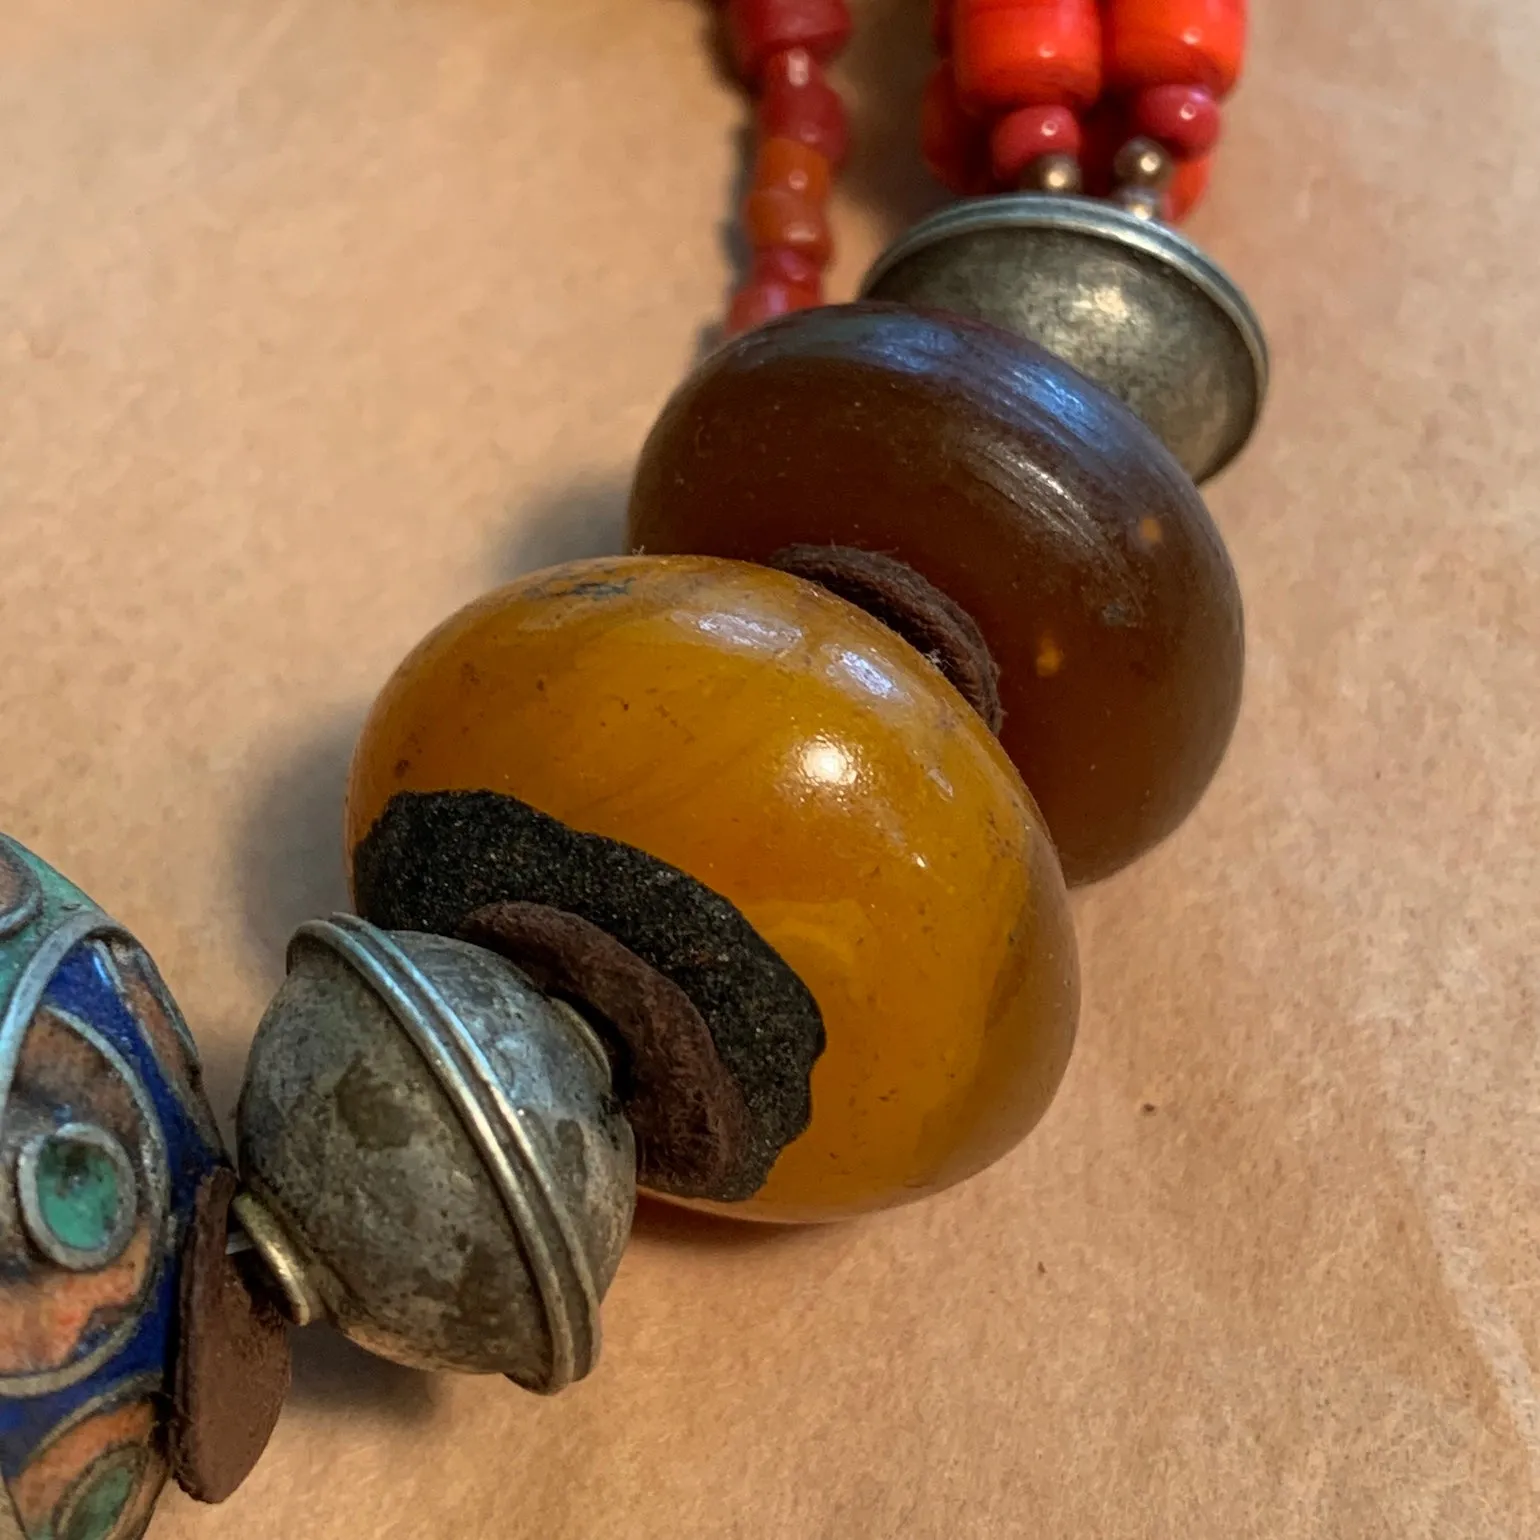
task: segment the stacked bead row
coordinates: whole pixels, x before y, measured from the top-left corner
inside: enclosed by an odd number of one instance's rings
[[[1007,190],[1105,194],[1144,216],[1181,220],[1208,188],[1211,155],[1221,131],[1220,104],[1238,82],[1246,43],[1246,0],[934,0],[934,35],[941,58],[929,82],[923,109],[922,141],[927,164],[942,183],[964,197]]]
[[[826,79],[823,68],[847,43],[852,27],[845,0],[726,0],[724,12],[734,63],[744,82],[757,93],[758,144],[751,187],[744,201],[743,220],[754,257],[748,279],[734,299],[727,324],[729,335],[746,331],[771,318],[822,304],[822,276],[833,252],[826,207],[833,176],[848,150],[848,124],[841,99]]]

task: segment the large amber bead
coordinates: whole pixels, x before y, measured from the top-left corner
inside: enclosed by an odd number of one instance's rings
[[[1077,963],[1061,871],[1035,806],[996,740],[932,665],[879,623],[816,586],[760,567],[706,558],[620,558],[565,566],[525,578],[471,605],[422,642],[386,686],[367,723],[353,763],[346,836],[354,849],[397,792],[495,790],[585,832],[628,843],[682,870],[732,902],[810,988],[823,1015],[828,1044],[813,1073],[811,1126],[782,1153],[766,1186],[732,1213],[787,1222],[832,1219],[916,1199],[975,1173],[1012,1147],[1042,1116],[1067,1065],[1078,1004]]]
[[[792,543],[855,546],[901,559],[970,612],[1001,668],[1002,742],[1043,811],[1072,884],[1108,876],[1174,830],[1196,804],[1220,763],[1239,711],[1244,653],[1240,593],[1227,553],[1195,487],[1166,449],[1122,405],[1063,362],[1029,343],[976,323],[884,305],[815,310],[737,339],[708,360],[677,391],[649,438],[639,463],[629,515],[632,547],[658,553],[697,552],[761,562]]]

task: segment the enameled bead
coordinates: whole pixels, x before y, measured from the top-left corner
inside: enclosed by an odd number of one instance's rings
[[[0,1062],[7,1066],[0,1104],[0,1379],[0,1532],[37,1537],[139,1535],[168,1473],[166,1422],[175,1387],[181,1257],[200,1187],[225,1161],[188,1032],[149,959],[135,941],[59,874],[18,845],[0,836]]]
[[[981,1169],[1023,1137],[1047,1106],[1067,1062],[1077,1008],[1074,944],[1058,864],[1033,802],[983,722],[927,660],[875,620],[816,586],[758,566],[695,557],[581,562],[521,579],[454,616],[408,656],[375,704],[356,753],[347,802],[347,844],[354,851],[400,794],[495,791],[587,835],[622,843],[705,885],[736,908],[814,996],[828,1043],[812,1072],[811,1126],[781,1154],[765,1186],[732,1213],[788,1221],[830,1219],[913,1200]]]
[[[1108,88],[1129,94],[1158,86],[1183,85],[1201,86],[1221,101],[1238,83],[1244,60],[1247,19],[1245,0],[1111,0],[1106,11],[1106,72]]]
[[[1101,16],[1096,0],[958,0],[953,22],[953,57],[960,94],[972,107],[999,110],[1035,105],[1086,105],[1098,98],[1102,82]]]

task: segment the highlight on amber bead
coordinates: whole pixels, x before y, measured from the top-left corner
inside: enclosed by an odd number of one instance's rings
[[[1074,945],[1059,865],[1031,797],[981,720],[926,659],[872,618],[814,585],[761,567],[707,558],[632,558],[577,563],[527,577],[471,605],[428,637],[395,672],[370,715],[355,756],[347,804],[347,845],[354,850],[401,793],[497,792],[571,828],[642,851],[727,899],[813,993],[828,1039],[812,1073],[812,1123],[781,1155],[763,1188],[731,1213],[786,1222],[832,1219],[911,1200],[974,1174],[1011,1148],[1042,1116],[1067,1065],[1079,997]]]

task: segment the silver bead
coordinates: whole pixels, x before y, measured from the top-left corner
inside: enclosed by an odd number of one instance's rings
[[[1073,156],[1065,154],[1048,154],[1037,157],[1023,169],[1018,180],[1019,191],[1064,196],[1079,194],[1082,184],[1081,168],[1078,160]]]
[[[1153,429],[1197,482],[1214,475],[1239,453],[1255,427],[1268,386],[1268,351],[1260,323],[1239,287],[1193,243],[1176,230],[1101,200],[1018,194],[959,202],[917,224],[879,259],[865,280],[864,297],[973,317],[1016,333],[1056,354],[1123,401]]]
[[[633,1137],[612,1095],[608,1062],[577,1014],[545,997],[514,966],[479,948],[432,935],[382,932],[351,916],[302,926],[289,947],[289,974],[258,1029],[238,1114],[241,1173],[250,1193],[237,1214],[284,1288],[296,1319],[325,1317],[361,1346],[409,1367],[505,1373],[530,1389],[552,1392],[589,1372],[598,1355],[600,1303],[625,1246],[636,1196]]]
[[[1119,187],[1138,187],[1164,190],[1169,184],[1174,172],[1174,164],[1168,152],[1157,142],[1147,138],[1137,137],[1124,144],[1115,157],[1113,168],[1114,184]]]

